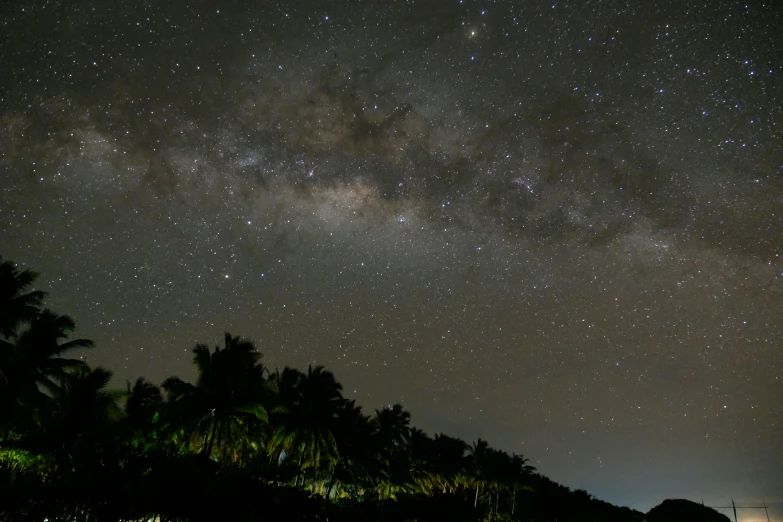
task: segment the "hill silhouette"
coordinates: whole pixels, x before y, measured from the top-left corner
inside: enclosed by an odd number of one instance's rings
[[[729,518],[713,509],[691,501],[683,499],[667,499],[650,510],[647,515],[647,522],[731,522]]]

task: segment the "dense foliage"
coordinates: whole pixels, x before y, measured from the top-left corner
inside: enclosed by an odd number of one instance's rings
[[[110,389],[111,371],[90,367],[76,354],[93,346],[89,340],[73,339],[74,321],[41,307],[45,296],[30,289],[37,275],[5,261],[0,266],[0,492],[0,518],[15,520],[146,520],[158,517],[161,521],[241,520],[637,520],[639,513],[592,499],[586,492],[569,490],[538,474],[523,456],[496,450],[480,439],[470,444],[444,434],[429,435],[411,425],[410,415],[400,404],[366,414],[354,402],[343,397],[341,384],[321,366],[270,372],[252,343],[226,333],[223,345],[212,349],[198,344],[193,350],[197,379],[193,383],[171,376],[159,387],[141,378],[121,391]]]

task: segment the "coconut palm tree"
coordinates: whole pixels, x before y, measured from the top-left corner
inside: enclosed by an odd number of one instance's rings
[[[30,287],[38,277],[38,273],[28,270],[19,271],[11,261],[3,261],[0,256],[0,336],[7,338],[14,337],[21,323],[32,320],[37,314],[45,293],[41,291],[29,291]]]
[[[403,487],[410,477],[409,473],[408,446],[411,439],[410,413],[403,409],[399,403],[394,405],[377,410],[371,421],[375,429],[374,438],[377,453],[382,465],[382,476],[386,483],[378,492],[390,499],[395,489]]]
[[[277,383],[279,403],[274,412],[273,423],[276,427],[272,434],[267,448],[268,454],[279,462],[290,457],[298,460],[300,470],[313,469],[332,469],[338,460],[337,444],[334,433],[338,411],[343,407],[342,386],[336,380],[333,374],[322,367],[310,365],[306,374],[287,367],[281,372],[277,372],[271,377]]]
[[[125,402],[125,413],[128,418],[133,419],[137,419],[141,422],[151,420],[158,413],[160,408],[163,403],[163,397],[160,388],[151,383],[142,377],[140,377],[135,382],[132,388],[128,381]]]
[[[510,488],[517,477],[511,456],[507,453],[501,450],[489,448],[485,457],[482,473],[485,485],[487,486],[489,506],[490,519],[494,507],[496,517],[498,514],[500,493]],[[493,500],[493,492],[494,494],[494,503]]]
[[[117,404],[121,392],[106,389],[113,373],[101,367],[91,369],[84,365],[73,372],[64,375],[57,386],[50,388],[51,397],[47,402],[48,407],[41,412],[40,431],[30,438],[31,446],[37,446],[42,453],[52,453],[57,467],[76,455],[81,459],[95,453],[97,446],[110,440],[112,425],[121,417],[121,411]]]
[[[332,470],[332,475],[326,493],[327,498],[331,497],[332,488],[337,481],[343,484],[353,484],[362,485],[368,482],[371,486],[376,475],[377,459],[372,445],[373,427],[368,416],[363,413],[361,407],[356,405],[354,400],[346,400],[338,410],[336,415],[333,432],[335,439],[337,451],[337,461]]]
[[[81,369],[84,365],[83,360],[64,357],[67,353],[77,349],[93,347],[93,342],[86,339],[78,339],[68,340],[68,335],[76,328],[73,320],[66,316],[56,314],[48,310],[44,310],[32,319],[27,329],[6,340],[0,340],[0,373],[3,377],[0,381],[0,426],[7,426],[16,411],[22,410],[31,415],[45,397],[44,390],[53,391],[69,371]]]
[[[527,464],[528,460],[524,456],[516,454],[512,454],[511,461],[512,473],[511,486],[513,489],[511,511],[512,518],[516,510],[516,494],[518,489],[531,490],[530,481],[536,468]]]
[[[268,421],[266,405],[270,396],[269,386],[263,374],[265,369],[259,362],[261,355],[250,342],[226,333],[224,348],[216,347],[212,353],[206,345],[199,344],[193,350],[198,377],[195,385],[175,377],[168,378],[161,386],[167,393],[172,417],[170,426],[181,434],[180,442],[195,451],[223,460],[238,460],[250,448],[257,446],[257,439],[264,424]]]
[[[399,403],[376,411],[372,421],[376,431],[376,438],[384,449],[388,450],[394,447],[404,446],[409,442],[411,431],[410,422],[411,416]]]
[[[407,447],[408,472],[409,488],[414,492],[419,492],[427,495],[431,495],[436,484],[439,484],[438,470],[435,466],[434,451],[434,440],[426,434],[422,429],[415,428],[411,428],[409,440]]]
[[[455,491],[464,478],[467,463],[465,454],[469,447],[465,441],[441,433],[436,435],[432,444],[432,455],[434,471],[436,478],[444,493],[448,490]]]
[[[132,387],[128,381],[125,396],[125,403],[124,408],[125,418],[123,419],[124,429],[131,445],[143,449],[147,449],[158,441],[160,422],[160,416],[165,403],[160,388],[142,378],[138,378]]]
[[[473,444],[469,450],[470,462],[470,468],[469,472],[471,476],[471,481],[476,489],[474,503],[474,507],[478,506],[479,489],[487,484],[487,467],[490,449],[487,441],[480,438]]]

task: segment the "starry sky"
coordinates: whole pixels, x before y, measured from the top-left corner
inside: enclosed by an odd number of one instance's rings
[[[778,2],[602,1],[557,2],[443,1],[96,1],[20,0],[0,6],[0,254],[39,271],[52,308],[75,317],[81,334],[98,342],[87,361],[114,369],[118,383],[142,375],[158,382],[170,375],[193,376],[190,350],[195,342],[217,343],[225,330],[254,339],[271,366],[325,364],[366,409],[402,401],[417,425],[523,453],[549,477],[612,502],[646,510],[667,497],[683,497],[713,505],[737,501],[783,503],[783,87],[783,6]]]

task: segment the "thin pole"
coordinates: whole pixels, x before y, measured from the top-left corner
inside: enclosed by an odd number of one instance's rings
[[[770,522],[770,520],[766,503],[764,499],[762,497],[762,501],[766,516],[767,520],[767,522]]]
[[[732,500],[732,505],[734,516],[735,522],[737,522],[737,515],[735,503],[733,499]]]

